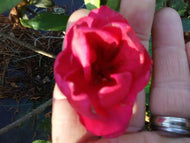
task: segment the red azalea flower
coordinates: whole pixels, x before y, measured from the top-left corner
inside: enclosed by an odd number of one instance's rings
[[[64,41],[64,50],[58,56],[55,62],[54,69],[55,80],[63,94],[66,96],[69,102],[79,115],[81,123],[85,126],[87,130],[98,136],[111,137],[119,136],[124,133],[131,117],[132,113],[132,109],[138,92],[140,91],[148,84],[151,72],[151,68],[152,62],[146,50],[125,18],[124,18],[118,13],[105,6],[103,6],[98,9],[92,10],[87,17],[83,17],[72,25],[67,31]]]

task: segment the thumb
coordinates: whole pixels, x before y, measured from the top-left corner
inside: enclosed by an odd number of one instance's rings
[[[83,126],[79,122],[77,114],[75,112],[59,89],[57,85],[55,85],[53,96],[52,116],[52,142],[55,143],[71,142],[75,142],[79,140],[82,137],[80,136],[84,136],[87,132]]]
[[[68,102],[65,96],[62,94],[57,85],[56,84],[54,90],[53,94],[53,98],[52,117],[52,142],[55,143],[59,143],[68,142],[66,143],[73,142],[84,142],[84,140],[88,138],[93,137],[90,133],[87,132],[85,128],[80,122],[77,114]],[[71,15],[68,21],[67,28],[69,28],[72,24],[73,23],[82,17],[88,15],[88,11],[86,10],[78,10]]]

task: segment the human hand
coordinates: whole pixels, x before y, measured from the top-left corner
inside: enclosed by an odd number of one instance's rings
[[[154,62],[150,104],[152,115],[164,115],[177,116],[185,118],[190,118],[188,114],[190,107],[189,103],[190,99],[189,92],[190,88],[189,65],[187,58],[183,36],[183,32],[180,19],[177,13],[173,10],[167,8],[157,12],[154,18],[153,29],[152,33],[153,37],[153,62]],[[53,143],[62,143],[64,142],[69,143],[84,142],[96,140],[96,143],[107,143],[105,142],[120,143],[128,142],[137,143],[151,143],[164,142],[162,143],[179,142],[190,142],[190,139],[186,138],[174,139],[161,136],[155,132],[151,132],[141,131],[144,126],[145,104],[145,95],[144,91],[139,93],[134,107],[134,113],[132,117],[126,134],[114,139],[99,139],[86,131],[85,127],[79,122],[77,115],[60,91],[56,85],[54,91],[53,104],[52,127],[52,139]],[[149,43],[149,38],[154,14],[155,4],[155,0],[143,0],[140,2],[137,0],[122,0],[120,9],[121,13],[129,22],[148,51]],[[75,21],[84,16],[88,15],[88,10],[79,10],[71,16],[68,23],[68,27]],[[190,53],[190,44],[186,44],[187,53]]]

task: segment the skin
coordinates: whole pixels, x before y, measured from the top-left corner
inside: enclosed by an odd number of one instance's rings
[[[151,88],[150,103],[150,110],[153,115],[165,115],[176,116],[186,118],[190,118],[190,103],[189,105],[190,97],[190,73],[189,69],[190,59],[190,43],[185,44],[183,37],[183,31],[180,18],[177,12],[170,8],[165,8],[159,11],[154,14],[155,4],[155,0],[121,0],[120,12],[129,22],[148,51],[149,37],[152,28],[153,64],[153,76]],[[53,97],[52,120],[52,143],[61,143],[65,142],[70,143],[126,143],[178,143],[180,142],[185,143],[190,143],[190,138],[177,138],[164,136],[156,132],[139,131],[144,128],[145,104],[145,95],[144,91],[139,93],[134,107],[134,112],[125,135],[112,139],[99,139],[86,131],[86,130],[79,121],[76,113],[67,101],[64,95],[63,96],[56,84],[55,87]],[[71,15],[67,26],[69,27],[75,21],[84,16],[88,15],[89,11],[85,10],[78,10]]]

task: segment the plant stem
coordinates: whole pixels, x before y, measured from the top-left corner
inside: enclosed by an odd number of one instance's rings
[[[21,46],[22,46],[37,53],[48,57],[51,58],[55,59],[57,57],[55,55],[51,54],[39,49],[34,47],[35,46],[32,46],[26,42],[22,41],[20,41],[20,40],[9,35],[3,32],[0,32],[0,37],[2,34],[3,37],[12,41],[20,45]]]
[[[8,125],[0,129],[0,135],[1,135],[7,132],[12,129],[17,127],[24,123],[24,122],[28,120],[34,116],[35,116],[43,111],[48,107],[52,105],[52,99],[49,99],[49,100],[45,102],[45,103],[41,105],[37,108],[35,109],[31,112],[27,114],[23,117]]]

